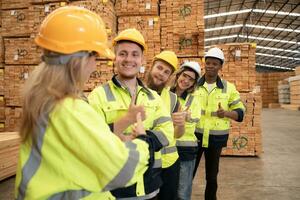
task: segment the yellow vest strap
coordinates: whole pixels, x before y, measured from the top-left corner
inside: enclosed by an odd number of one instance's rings
[[[109,101],[116,101],[116,100],[113,94],[109,84],[107,84],[109,83],[105,84],[102,86],[105,92],[107,100],[107,101],[111,102]]]
[[[160,124],[164,123],[168,121],[171,121],[171,117],[167,117],[163,116],[164,117],[159,117],[159,118],[154,120],[153,123],[153,127],[158,126]]]

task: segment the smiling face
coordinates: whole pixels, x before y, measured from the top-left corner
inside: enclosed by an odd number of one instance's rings
[[[205,68],[206,76],[211,77],[213,78],[217,76],[219,71],[222,67],[222,64],[220,60],[216,58],[211,57],[207,57],[205,60]]]
[[[187,69],[183,71],[179,76],[177,80],[177,87],[178,87],[182,90],[184,91],[190,88],[195,84],[196,80],[197,77],[195,72],[193,70],[189,70]]]
[[[142,65],[143,59],[143,52],[140,46],[132,42],[129,42],[125,41],[127,42],[122,42],[117,44],[115,48],[116,58],[114,63],[116,67],[119,76],[123,78],[124,79],[131,79],[136,77]]]
[[[158,88],[157,89],[161,90],[167,83],[169,78],[173,72],[173,70],[171,66],[167,63],[161,60],[156,60],[153,65],[148,77],[148,84],[150,88],[154,89]]]

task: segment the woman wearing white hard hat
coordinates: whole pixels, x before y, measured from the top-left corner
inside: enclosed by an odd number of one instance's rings
[[[200,65],[196,62],[192,61],[187,61],[182,64],[179,70],[176,75],[175,80],[175,84],[171,90],[177,94],[180,104],[180,110],[186,112],[185,126],[185,130],[183,136],[177,139],[176,144],[178,151],[180,162],[179,182],[178,193],[178,199],[187,200],[191,199],[192,187],[193,172],[195,164],[197,148],[197,139],[194,134],[196,125],[200,119],[201,113],[201,109],[199,105],[199,95],[195,91],[198,79],[200,75],[201,71]],[[177,119],[173,119],[173,121]]]

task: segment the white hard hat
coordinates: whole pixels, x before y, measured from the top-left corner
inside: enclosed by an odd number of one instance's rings
[[[201,74],[201,68],[198,62],[192,61],[185,61],[181,66],[181,68],[189,68],[193,70],[197,73],[198,73],[199,77]]]
[[[223,65],[224,61],[224,54],[222,50],[216,47],[213,48],[209,49],[205,56],[205,59],[208,57],[216,58],[221,60]]]

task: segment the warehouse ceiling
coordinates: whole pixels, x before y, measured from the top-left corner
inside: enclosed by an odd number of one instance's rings
[[[300,65],[300,0],[223,0],[219,1],[211,0],[204,0],[205,4],[205,43],[206,51],[211,45],[238,42],[252,42],[257,44],[256,57],[256,67],[259,71],[260,69],[279,70],[291,70]]]

